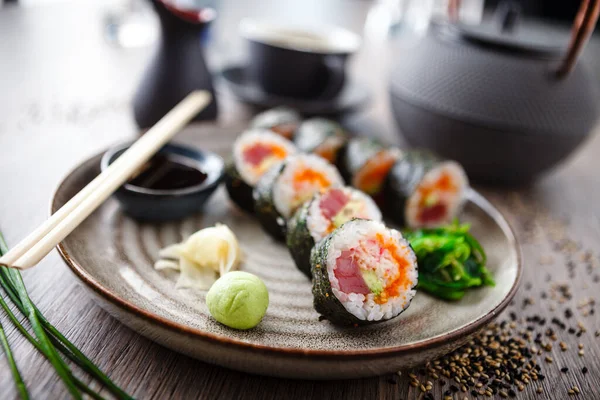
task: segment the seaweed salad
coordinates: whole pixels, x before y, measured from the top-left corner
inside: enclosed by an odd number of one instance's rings
[[[418,263],[418,288],[445,300],[460,300],[465,294],[467,289],[484,286],[495,286],[491,273],[486,269],[486,254],[479,242],[469,233],[470,224],[460,224],[456,220],[453,224],[431,229],[421,229],[405,232],[404,236],[410,243],[417,257]]]

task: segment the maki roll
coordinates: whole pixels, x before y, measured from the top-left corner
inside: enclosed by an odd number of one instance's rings
[[[315,244],[319,242],[334,230],[354,218],[359,218],[380,221],[382,217],[379,209],[372,199],[362,192],[350,187],[331,188],[324,192],[316,193],[311,200],[303,204],[288,222],[286,242],[291,255],[299,269],[310,278],[311,274],[310,265],[310,253]]]
[[[387,320],[396,317],[407,308],[415,294],[418,277],[416,256],[408,243],[398,231],[388,228],[381,222],[356,219],[344,224],[316,245],[311,254],[311,265],[313,277],[314,308],[325,318],[335,324],[346,325],[365,324]]]
[[[464,202],[469,185],[467,176],[462,167],[454,161],[442,161],[429,152],[414,151],[406,154],[402,159],[395,163],[386,180],[384,190],[386,215],[399,224],[412,228],[425,227],[436,227],[450,222],[457,216]]]
[[[308,153],[313,153],[318,155],[335,164],[337,160],[338,154],[345,144],[347,139],[346,134],[341,126],[333,121],[322,118],[313,118],[305,121],[299,126],[294,137],[294,141],[299,150]]]
[[[353,175],[366,163],[366,161],[379,152],[384,149],[383,145],[375,139],[369,138],[353,138],[349,140],[341,151],[339,157],[337,164],[341,174],[347,183],[351,184]]]
[[[316,193],[334,187],[343,185],[343,181],[336,168],[322,158],[311,154],[297,154],[288,158],[268,171],[260,180],[254,190],[255,210],[258,218],[265,230],[277,239],[284,239],[287,221],[299,207]]]
[[[374,197],[379,201],[379,196],[382,192],[383,184],[390,170],[395,163],[401,156],[401,151],[396,148],[387,148],[374,139],[366,138],[357,138],[349,141],[342,153],[338,166],[344,177],[349,184],[362,191]]]
[[[254,212],[254,203],[252,195],[253,188],[261,177],[274,165],[280,162],[289,155],[293,154],[297,151],[291,142],[268,130],[255,130],[243,132],[233,145],[233,161],[227,166],[225,184],[230,197],[240,208],[249,212]]]
[[[297,128],[301,121],[301,116],[295,111],[286,107],[277,107],[257,114],[251,122],[251,127],[257,129],[268,129],[290,140],[292,139]]]

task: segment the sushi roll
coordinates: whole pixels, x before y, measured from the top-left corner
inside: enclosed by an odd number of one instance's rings
[[[289,157],[279,164],[273,167],[261,178],[254,190],[255,212],[264,229],[275,238],[284,240],[287,221],[299,207],[316,193],[334,187],[343,185],[343,181],[336,168],[321,157],[310,154],[299,154]]]
[[[382,217],[379,209],[372,199],[362,192],[350,187],[331,188],[324,192],[316,193],[310,201],[304,203],[288,222],[286,242],[291,255],[299,269],[310,278],[311,274],[310,261],[310,252],[314,246],[334,230],[354,218],[359,218],[380,221]]]
[[[459,213],[464,202],[469,185],[467,175],[461,166],[453,161],[442,161],[430,153],[421,151],[412,151],[396,162],[388,175],[384,187],[384,195],[385,201],[384,210],[387,216],[397,223],[411,228],[428,227],[426,228],[436,227],[451,222]]]
[[[230,197],[241,209],[250,212],[254,212],[254,203],[252,195],[253,188],[268,169],[296,151],[295,147],[291,142],[268,130],[259,130],[255,129],[242,133],[233,145],[233,161],[227,166],[225,184]]]
[[[384,182],[389,172],[393,166],[400,158],[402,153],[399,149],[392,147],[385,147],[376,140],[368,138],[357,138],[349,141],[340,158],[339,168],[347,182],[354,187],[374,197],[379,204],[381,201],[381,196]]]
[[[251,122],[251,127],[255,129],[268,129],[280,135],[289,140],[292,139],[297,128],[301,121],[301,116],[295,111],[286,107],[277,107],[257,114]]]
[[[379,152],[384,149],[383,145],[376,140],[369,138],[351,138],[340,152],[337,163],[336,164],[342,176],[348,184],[352,184],[352,178],[357,171],[367,162],[367,160]]]
[[[305,121],[299,126],[294,137],[294,141],[299,150],[308,153],[313,153],[318,155],[335,164],[337,160],[338,154],[345,144],[347,137],[342,127],[336,122],[322,118],[313,118]]]
[[[383,222],[355,219],[344,224],[315,246],[311,254],[311,265],[313,276],[313,285],[314,307],[324,318],[335,324],[344,325],[358,325],[388,320],[397,316],[407,308],[415,294],[418,277],[416,256],[408,243],[397,230],[386,228]]]

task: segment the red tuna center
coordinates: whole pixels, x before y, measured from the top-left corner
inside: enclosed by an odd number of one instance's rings
[[[338,214],[350,200],[348,196],[340,189],[333,189],[321,196],[321,200],[319,205],[322,213],[324,217],[330,220]]]
[[[279,146],[274,145],[270,144],[261,143],[257,143],[254,145],[246,148],[243,153],[244,161],[255,167],[261,165],[263,161],[269,158],[273,157],[278,159],[282,159],[286,157],[287,153],[285,149]]]

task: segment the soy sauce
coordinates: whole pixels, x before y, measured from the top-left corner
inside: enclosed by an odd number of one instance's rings
[[[128,184],[148,189],[161,190],[170,190],[181,189],[198,185],[204,182],[207,178],[207,174],[200,170],[198,166],[188,159],[182,156],[158,154],[149,161],[136,176],[129,180]]]

